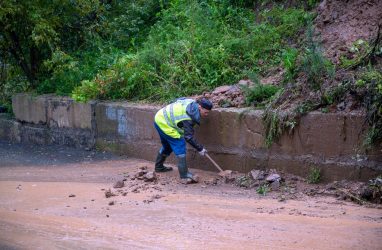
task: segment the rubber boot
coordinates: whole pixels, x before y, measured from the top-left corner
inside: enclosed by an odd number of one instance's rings
[[[182,183],[187,184],[193,183],[197,183],[198,181],[198,179],[194,177],[192,173],[188,172],[188,168],[186,162],[186,157],[184,156],[180,156],[182,157],[178,157],[178,169]]]
[[[163,165],[163,164],[165,161],[167,157],[166,155],[159,153],[158,153],[155,163],[155,172],[165,172],[172,171],[173,169],[172,167],[168,167]]]

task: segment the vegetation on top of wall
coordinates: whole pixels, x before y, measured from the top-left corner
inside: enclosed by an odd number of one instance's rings
[[[90,98],[165,101],[177,96],[194,94],[222,85],[235,83],[249,71],[263,75],[271,68],[280,64],[282,60],[282,52],[289,47],[289,42],[298,40],[298,35],[312,16],[301,7],[286,6],[277,1],[267,8],[268,1],[257,2],[224,0],[176,1],[155,0],[145,1],[55,1],[22,1],[22,2],[6,1],[0,11],[0,23],[4,28],[0,36],[0,43],[2,58],[1,91],[1,103],[8,103],[13,92],[31,90],[40,93],[72,94],[75,99],[84,101]],[[250,8],[255,8],[259,3],[261,8],[256,13]]]
[[[118,60],[110,67],[102,71],[93,79],[87,80],[73,91],[73,97],[79,100],[85,100],[90,98],[165,101],[178,96],[187,96],[211,89],[221,85],[234,83],[246,76],[248,71],[256,73],[264,73],[271,67],[280,63],[282,50],[287,44],[287,40],[296,39],[296,34],[307,22],[310,17],[304,10],[295,8],[285,9],[279,7],[259,13],[259,17],[265,20],[258,25],[255,21],[256,16],[251,10],[229,5],[226,1],[176,1],[161,12],[160,19],[151,29],[146,40],[135,53],[127,53]]]

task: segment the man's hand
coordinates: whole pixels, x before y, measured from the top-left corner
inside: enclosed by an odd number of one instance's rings
[[[199,150],[199,154],[202,156],[206,156],[204,155],[208,152],[207,151],[204,147],[200,152]]]

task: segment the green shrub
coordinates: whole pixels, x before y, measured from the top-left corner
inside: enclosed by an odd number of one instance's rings
[[[283,126],[283,122],[280,116],[276,110],[266,110],[264,113],[263,117],[263,121],[265,129],[265,144],[268,148],[269,147],[273,144],[274,141],[278,140],[282,133],[284,128]]]
[[[266,196],[266,195],[269,191],[269,185],[267,184],[262,184],[264,185],[260,185],[256,190],[257,193],[261,195]]]
[[[351,86],[348,84],[344,83],[340,83],[340,84],[331,89],[325,90],[321,98],[321,101],[322,105],[329,105],[340,102],[344,97],[346,92],[350,90]]]
[[[312,25],[310,25],[307,32],[307,46],[305,50],[305,53],[302,58],[301,68],[302,72],[304,72],[307,77],[308,84],[312,89],[317,90],[321,88],[321,85],[325,77],[333,77],[335,72],[333,64],[329,60],[324,57],[320,48],[317,42],[313,40],[313,29]]]
[[[298,71],[297,59],[298,55],[298,50],[294,48],[286,48],[282,53],[282,57],[283,65],[286,71],[284,78],[284,81],[290,81],[294,79],[295,78]]]
[[[353,43],[354,44],[350,47],[349,51],[351,54],[351,58],[349,58],[342,56],[340,59],[340,66],[347,69],[352,68],[359,65],[363,62],[366,57],[368,57],[372,49],[369,43],[361,39],[360,39]]]
[[[246,103],[248,105],[260,106],[264,106],[270,99],[270,98],[274,96],[280,88],[276,86],[272,85],[265,85],[258,83],[252,87],[248,87],[244,88],[244,91]]]
[[[72,95],[73,99],[79,102],[85,102],[88,100],[94,99],[98,98],[99,93],[101,92],[98,85],[94,82],[88,80],[84,80],[81,82],[81,86],[78,87],[74,90]]]
[[[367,120],[369,127],[366,137],[364,141],[363,145],[366,149],[370,149],[373,145],[377,145],[382,142],[382,75],[381,71],[373,68],[369,68],[368,70],[360,75],[360,81],[363,81],[366,87],[366,93],[363,99],[365,107],[367,111]]]
[[[321,171],[320,169],[315,167],[311,167],[310,169],[307,177],[308,183],[312,184],[316,184],[320,182],[321,178]]]
[[[247,3],[233,4],[229,1],[174,1],[160,12],[160,17],[151,28],[144,42],[138,47],[136,52],[132,52],[125,55],[123,60],[117,60],[109,67],[100,71],[92,81],[102,85],[103,92],[98,96],[108,99],[144,99],[154,101],[164,101],[179,96],[186,96],[212,89],[220,85],[234,83],[245,76],[247,71],[265,72],[271,67],[281,62],[281,51],[287,41],[294,38],[294,32],[302,28],[310,17],[302,9],[280,9],[275,12],[262,12],[264,23],[256,25],[254,13],[248,9],[240,8]],[[270,92],[274,92],[274,87],[262,89],[262,95],[266,95]]]

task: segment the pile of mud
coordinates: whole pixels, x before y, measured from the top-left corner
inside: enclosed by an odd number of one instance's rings
[[[250,88],[255,85],[251,80],[245,79],[241,79],[238,83],[231,85],[226,85],[217,87],[213,91],[209,92],[204,92],[202,95],[194,96],[195,99],[207,98],[212,102],[215,108],[225,108],[234,107],[238,108],[247,106],[245,98],[245,90]],[[271,84],[266,82],[265,84]]]
[[[325,56],[331,60],[334,64],[339,64],[341,56],[346,56],[351,52],[350,49],[356,41],[361,39],[367,42],[371,42],[376,39],[378,32],[378,26],[382,24],[382,1],[378,0],[350,0],[346,1],[340,0],[323,0],[319,5],[317,9],[317,16],[315,20],[315,25],[316,29],[319,33],[320,38],[324,51]]]
[[[343,200],[357,203],[361,205],[367,205],[371,207],[380,206],[377,204],[382,204],[382,178],[380,176],[367,182],[356,182],[344,180],[327,183],[310,183],[307,179],[280,171],[274,169],[262,170],[254,169],[247,173],[240,173],[236,171],[227,170],[218,174],[213,172],[208,174],[201,172],[200,182],[192,184],[192,187],[205,189],[216,188],[223,190],[228,186],[255,192],[261,196],[267,196],[283,202],[287,200],[298,200],[305,199],[310,196],[330,196],[335,197],[341,201]],[[187,185],[180,180],[175,173],[176,178],[171,173],[161,174],[156,174],[146,166],[142,166],[127,172],[123,173],[121,178],[116,181],[111,188],[105,189],[101,189],[108,201],[109,206],[116,204],[110,198],[116,196],[125,196],[129,193],[136,193],[149,194],[149,196],[143,198],[142,203],[150,203],[155,201],[164,197],[161,193],[164,189],[178,190],[180,188],[187,188]]]

